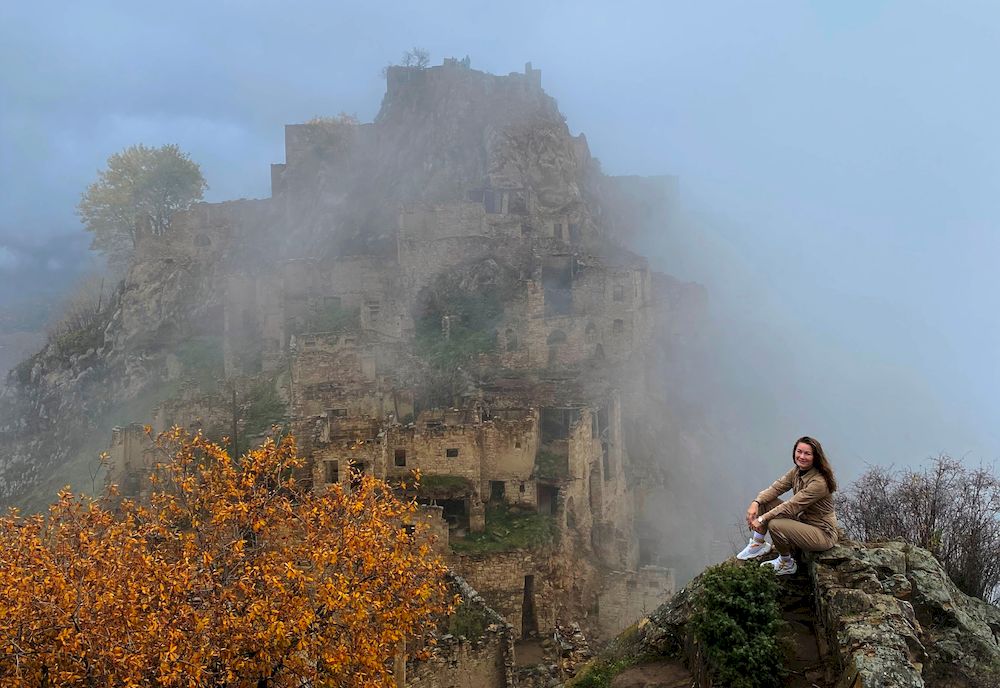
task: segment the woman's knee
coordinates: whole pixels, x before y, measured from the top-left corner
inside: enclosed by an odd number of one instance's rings
[[[767,524],[767,528],[773,534],[771,535],[777,534],[780,536],[784,536],[792,526],[798,522],[791,519],[779,518],[770,520]]]

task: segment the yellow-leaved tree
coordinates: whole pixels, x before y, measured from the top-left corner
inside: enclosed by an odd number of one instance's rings
[[[13,512],[0,522],[0,685],[31,688],[50,686],[189,686],[193,687],[378,686],[391,683],[391,662],[406,640],[419,639],[450,606],[441,563],[411,523],[416,504],[398,498],[386,484],[366,475],[349,490],[335,488],[321,496],[300,488],[292,474],[301,466],[292,437],[269,441],[237,460],[200,435],[190,436],[176,428],[158,438],[170,459],[157,467],[149,504],[116,499],[113,492],[97,501],[62,493],[47,516],[22,517]]]

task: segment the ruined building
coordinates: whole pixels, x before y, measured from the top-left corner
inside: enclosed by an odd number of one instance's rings
[[[647,539],[639,537],[644,498],[666,448],[655,439],[666,395],[652,370],[677,353],[676,343],[695,328],[703,297],[700,289],[652,272],[644,259],[623,248],[644,207],[669,204],[670,180],[603,176],[584,136],[573,136],[530,63],[523,72],[497,77],[448,60],[433,68],[391,67],[381,110],[372,124],[341,117],[285,127],[285,163],[273,165],[271,198],[198,205],[174,217],[169,235],[142,237],[133,266],[112,311],[92,374],[121,399],[134,399],[130,421],[203,428],[208,434],[228,435],[235,419],[240,445],[258,440],[273,420],[293,430],[310,469],[301,477],[320,492],[336,482],[348,486],[356,470],[397,482],[420,470],[417,499],[425,505],[447,562],[522,636],[550,632],[559,621],[577,620],[595,637],[609,638],[673,593],[672,571],[659,567]],[[111,478],[133,491],[150,460],[134,427],[114,431]],[[43,359],[27,374],[29,386],[48,379]],[[165,398],[149,398],[153,388],[169,390]],[[109,417],[107,404],[91,416]]]

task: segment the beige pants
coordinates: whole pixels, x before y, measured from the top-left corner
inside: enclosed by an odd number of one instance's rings
[[[786,555],[790,553],[793,548],[811,552],[828,550],[836,543],[836,539],[821,528],[788,518],[776,518],[766,522],[766,530],[770,532],[775,546],[779,553]],[[760,513],[766,513],[783,502],[777,499],[761,506]]]

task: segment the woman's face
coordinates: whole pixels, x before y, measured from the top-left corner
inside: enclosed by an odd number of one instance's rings
[[[801,442],[796,445],[794,452],[794,460],[799,469],[803,470],[807,470],[811,468],[814,460],[813,449],[808,443]]]

